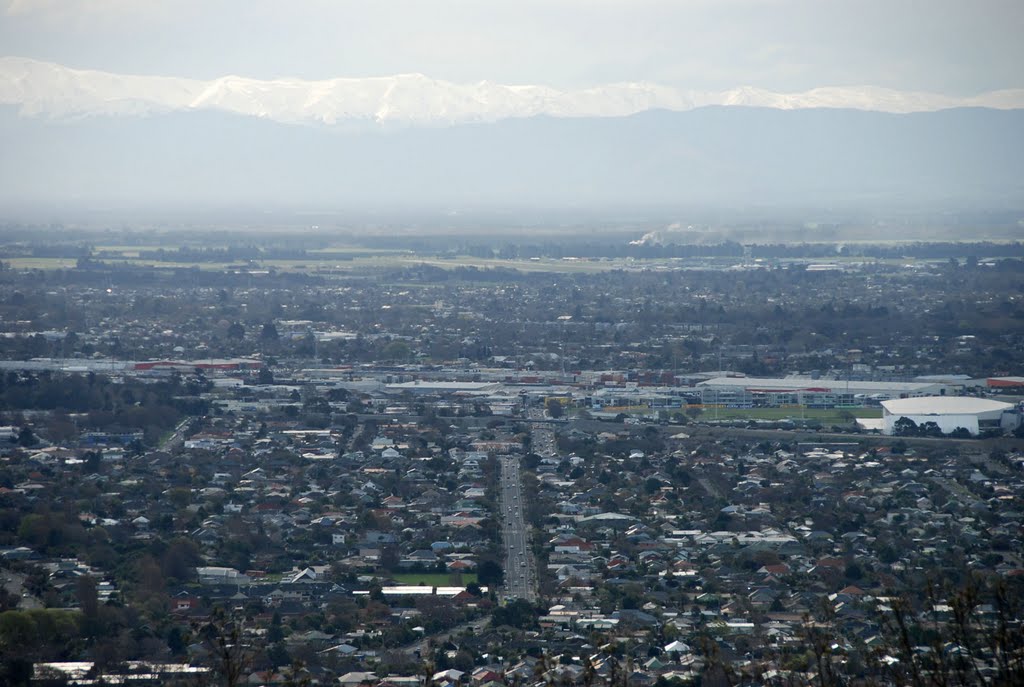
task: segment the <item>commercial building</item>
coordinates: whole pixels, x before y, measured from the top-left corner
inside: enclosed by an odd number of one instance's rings
[[[954,386],[936,382],[901,382],[855,381],[832,379],[815,379],[803,377],[771,378],[717,377],[697,384],[703,403],[739,407],[773,407],[791,405],[802,405],[813,408],[848,407],[876,404],[884,400],[929,396],[944,396],[953,392]]]
[[[1016,376],[1008,376],[1004,377],[993,377],[986,379],[986,385],[991,389],[995,390],[1016,391],[1024,391],[1024,377]]]

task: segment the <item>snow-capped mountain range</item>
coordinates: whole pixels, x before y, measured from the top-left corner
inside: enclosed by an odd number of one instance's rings
[[[898,113],[922,112],[961,107],[1024,109],[1024,89],[1000,90],[966,98],[919,92],[907,92],[868,86],[819,88],[799,93],[776,93],[748,86],[720,92],[690,91],[646,82],[613,84],[579,90],[561,90],[541,85],[505,85],[488,82],[461,84],[413,74],[366,78],[339,78],[316,81],[293,79],[262,80],[230,75],[209,81],[173,77],[129,75],[69,68],[61,65],[17,57],[0,57],[0,105],[16,106],[22,116],[62,119],[95,116],[140,116],[189,111],[214,111],[260,118],[282,123],[336,126],[356,125],[441,126],[543,115],[562,118],[626,116],[650,110],[685,111],[712,105],[765,107],[778,109],[843,108]]]

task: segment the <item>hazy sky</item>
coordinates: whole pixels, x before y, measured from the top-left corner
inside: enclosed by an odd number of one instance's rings
[[[620,81],[654,81],[691,89],[728,89],[743,84],[786,92],[824,86],[871,85],[963,95],[1024,85],[1024,0],[481,0],[0,0],[0,53],[114,72],[209,78],[232,74],[261,78],[298,77],[309,79],[373,76],[412,72],[459,82],[486,80],[574,88]]]

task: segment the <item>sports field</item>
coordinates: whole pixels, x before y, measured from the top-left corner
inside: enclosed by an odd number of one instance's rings
[[[475,573],[465,573],[452,575],[445,573],[409,573],[407,574],[398,574],[392,575],[393,579],[402,584],[409,585],[438,586],[464,586],[478,581]],[[453,583],[456,578],[461,581]]]

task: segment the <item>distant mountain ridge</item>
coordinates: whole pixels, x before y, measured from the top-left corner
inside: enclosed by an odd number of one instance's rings
[[[839,109],[780,109],[712,106],[681,112],[652,110],[625,117],[566,118],[543,116],[442,127],[403,127],[387,133],[282,124],[268,119],[208,110],[173,111],[144,117],[26,118],[14,107],[0,107],[0,206],[129,205],[341,208],[417,206],[446,207],[552,205],[562,207],[712,203],[733,207],[745,203],[798,204],[825,207],[832,203],[919,203],[925,206],[990,203],[1021,208],[1024,189],[1024,110],[956,109],[902,115]]]
[[[504,85],[485,81],[464,85],[416,74],[363,78],[340,78],[315,81],[292,79],[261,80],[231,75],[207,81],[174,77],[129,75],[73,68],[14,56],[0,59],[0,105],[15,106],[22,115],[60,119],[93,116],[150,116],[175,112],[212,111],[252,117],[282,123],[351,128],[410,126],[440,126],[542,116],[574,118],[621,117],[652,110],[686,111],[714,105],[760,107],[777,109],[844,108],[896,113],[924,112],[963,107],[1024,110],[1024,89],[1001,90],[966,98],[919,92],[906,92],[870,86],[819,88],[800,93],[777,93],[748,86],[717,92],[686,90],[647,82],[611,84],[576,90],[562,90],[540,85]]]

